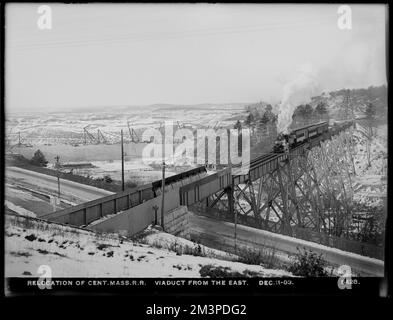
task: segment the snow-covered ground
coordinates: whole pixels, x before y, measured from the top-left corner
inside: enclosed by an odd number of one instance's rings
[[[84,144],[84,128],[97,139],[99,129],[106,140],[111,143],[120,142],[120,130],[123,129],[125,139],[129,142],[130,138],[127,122],[139,137],[148,128],[158,129],[164,121],[172,121],[174,125],[185,125],[189,127],[213,127],[218,124],[223,126],[235,124],[232,117],[243,113],[245,104],[215,104],[193,105],[171,105],[132,106],[114,106],[103,108],[95,107],[94,112],[87,110],[63,113],[39,114],[7,115],[7,135],[12,144],[18,142],[18,132],[21,133],[22,142],[34,145],[55,144]]]
[[[203,266],[208,265],[227,267],[229,271],[243,273],[247,271],[262,277],[271,277],[292,276],[288,272],[281,270],[267,269],[261,266],[223,260],[207,256],[195,256],[176,253],[163,248],[159,248],[112,234],[98,234],[90,231],[48,222],[32,218],[11,215],[7,215],[5,233],[5,277],[36,277],[39,266],[46,265],[52,269],[52,277],[200,277],[200,270]],[[168,236],[164,236],[157,233],[149,237],[146,241],[161,241],[165,244],[169,242]],[[214,256],[221,255],[215,250],[210,250]]]
[[[364,204],[371,207],[382,206],[384,205],[384,200],[387,196],[387,126],[385,125],[378,126],[374,131],[374,135],[370,142],[370,167],[367,158],[367,138],[365,135],[365,128],[361,126],[357,125],[354,131],[354,137],[357,143],[355,148],[356,152],[354,159],[356,172],[352,179],[355,191],[354,196],[354,201],[357,203]]]
[[[165,249],[174,249],[180,252],[184,252],[192,250],[200,250],[206,257],[216,258],[224,260],[230,260],[234,261],[239,258],[238,256],[219,250],[207,247],[201,244],[197,244],[194,242],[184,238],[174,236],[168,233],[162,232],[150,226],[143,233],[142,242],[143,242],[154,247],[157,247]]]
[[[129,127],[133,129],[141,142],[143,132],[147,129],[155,129],[160,131],[165,120],[172,124],[174,135],[179,128],[194,130],[198,128],[215,128],[228,126],[233,127],[235,121],[231,119],[235,116],[243,114],[245,104],[204,104],[192,106],[163,104],[139,107],[125,106],[116,106],[109,108],[98,108],[93,113],[89,110],[83,110],[79,112],[73,112],[50,114],[35,114],[9,115],[7,122],[7,139],[12,147],[12,152],[21,154],[30,159],[38,148],[42,151],[49,162],[54,163],[54,159],[58,154],[62,162],[90,162],[96,167],[74,170],[74,174],[88,175],[95,178],[101,178],[106,175],[110,175],[112,179],[121,180],[121,164],[120,131],[123,130],[124,136],[125,170],[126,179],[139,185],[159,179],[161,175],[161,169],[155,166],[149,166],[149,162],[154,164],[161,163],[161,159],[156,160],[142,159],[142,152],[149,143],[131,143],[131,135]],[[167,176],[171,175],[195,166],[194,160],[187,157],[181,157],[176,160],[176,166],[167,168]],[[109,144],[96,144],[99,136],[102,143],[104,137]],[[19,132],[22,146],[18,146]]]
[[[374,135],[371,140],[370,157],[371,166],[368,166],[367,153],[367,144],[366,131],[364,127],[356,124],[356,130],[354,130],[354,137],[356,140],[356,150],[355,163],[356,171],[358,176],[365,177],[363,180],[366,182],[369,175],[373,176],[377,175],[382,176],[386,175],[387,159],[387,125],[379,126],[374,131]]]
[[[125,182],[130,181],[138,185],[142,185],[162,178],[162,170],[158,168],[154,168],[148,165],[144,164],[141,158],[133,158],[124,162],[124,168]],[[121,181],[121,160],[110,160],[108,161],[91,161],[94,166],[93,168],[74,169],[72,173],[83,176],[88,176],[92,178],[102,178],[105,176],[110,176],[114,180]],[[166,171],[166,177],[168,177],[177,173],[169,168]]]

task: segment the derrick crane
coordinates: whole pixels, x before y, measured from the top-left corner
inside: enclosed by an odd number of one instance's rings
[[[213,125],[212,126],[212,121],[209,121],[207,127],[207,128],[211,128],[211,129],[215,130],[221,126],[219,126],[220,122],[221,121],[215,121],[217,122]]]
[[[220,121],[217,121],[213,128],[215,130],[219,127]]]
[[[103,134],[99,128],[97,131],[97,139],[99,144],[101,141],[102,140],[103,143],[107,143],[108,142],[104,135]],[[101,140],[100,139],[101,137]]]
[[[86,129],[91,125],[89,125],[83,128],[84,132],[84,144],[87,144],[87,138],[91,141],[96,142],[97,142],[97,141],[93,134],[92,134]]]
[[[108,135],[114,138],[116,138],[116,141],[115,139],[114,143],[118,143],[120,142],[120,138],[118,134],[116,133],[110,132],[106,132],[107,137]]]
[[[140,141],[139,137],[134,129],[130,127],[129,121],[127,121],[127,124],[130,136],[132,142],[136,143],[140,142]]]

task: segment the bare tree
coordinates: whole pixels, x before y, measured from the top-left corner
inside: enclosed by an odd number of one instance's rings
[[[366,127],[367,135],[367,141],[366,145],[367,159],[368,167],[372,166],[371,165],[371,142],[374,135],[373,129],[375,118],[376,110],[375,106],[371,103],[368,103],[365,111],[367,122],[367,129]]]

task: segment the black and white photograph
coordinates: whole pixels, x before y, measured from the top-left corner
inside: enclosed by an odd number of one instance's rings
[[[7,3],[4,7],[4,191],[4,270],[6,295],[18,295],[24,291],[47,292],[74,290],[107,290],[111,285],[122,290],[169,290],[215,287],[216,292],[251,288],[256,295],[274,287],[282,293],[295,291],[301,281],[326,279],[336,291],[351,294],[371,279],[378,280],[377,295],[386,295],[385,247],[387,226],[388,108],[388,7],[384,4],[283,4],[169,3],[165,4],[119,3]]]

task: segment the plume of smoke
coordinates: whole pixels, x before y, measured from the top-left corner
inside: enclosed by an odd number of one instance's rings
[[[292,117],[295,110],[298,105],[303,104],[310,101],[311,97],[320,93],[320,86],[317,80],[317,75],[311,64],[306,64],[301,67],[297,76],[291,81],[284,86],[282,99],[279,108],[277,128],[277,133],[288,133],[288,129],[292,122]]]

